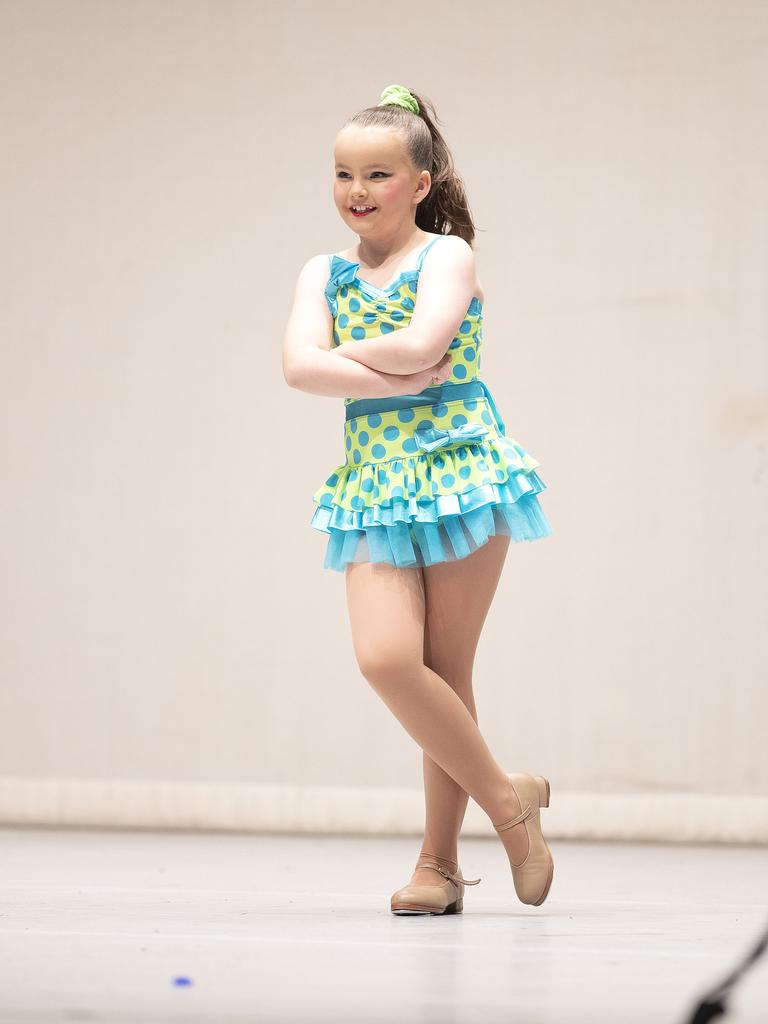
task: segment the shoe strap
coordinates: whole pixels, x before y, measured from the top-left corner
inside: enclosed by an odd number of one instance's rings
[[[441,875],[455,883],[460,882],[469,885],[474,885],[479,883],[483,879],[471,880],[464,879],[456,872],[451,872],[443,866],[433,861],[425,861],[419,860],[416,867],[424,867],[433,868],[441,873]]]
[[[523,812],[513,819],[494,827],[498,832],[510,828],[516,824],[527,819],[533,812],[532,806],[528,804]]]

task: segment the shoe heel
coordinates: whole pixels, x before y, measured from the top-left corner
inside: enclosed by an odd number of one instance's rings
[[[444,914],[455,914],[463,912],[463,898],[459,898],[445,908]]]
[[[550,799],[550,783],[545,777],[539,776],[534,776],[539,792],[539,803],[540,807],[549,807]]]

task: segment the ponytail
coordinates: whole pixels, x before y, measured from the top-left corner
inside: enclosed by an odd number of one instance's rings
[[[417,205],[415,221],[418,227],[427,232],[458,235],[473,246],[475,228],[469,207],[463,180],[456,171],[448,145],[437,126],[440,122],[433,104],[427,99],[401,86],[389,86],[382,92],[380,103],[376,106],[365,108],[351,117],[346,123],[365,127],[373,125],[401,132],[404,137],[406,150],[415,168],[430,170],[431,186],[427,196]]]

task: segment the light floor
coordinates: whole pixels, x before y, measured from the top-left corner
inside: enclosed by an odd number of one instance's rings
[[[463,916],[392,916],[388,896],[407,881],[418,849],[418,839],[27,828],[0,828],[0,1021],[4,1024],[57,1021],[115,1022],[394,1022],[558,1024],[687,1024],[695,1002],[744,958],[768,924],[768,852],[766,848],[551,842],[556,871],[549,897],[540,908],[525,906],[516,899],[503,847],[495,837],[462,840],[463,877],[483,880],[466,890]],[[768,952],[737,983],[720,1024],[768,1023]]]

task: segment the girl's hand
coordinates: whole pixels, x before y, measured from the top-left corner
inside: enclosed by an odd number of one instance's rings
[[[427,388],[441,384],[450,378],[452,371],[451,356],[447,353],[437,363],[430,367],[412,374],[400,375],[398,380],[402,381],[402,392],[398,387],[398,393],[405,395],[418,394]],[[437,380],[433,380],[436,376]]]

